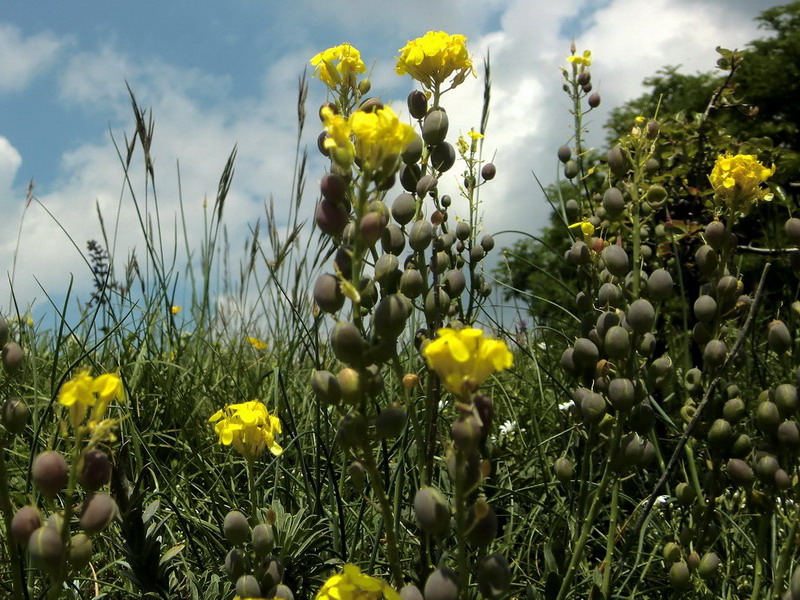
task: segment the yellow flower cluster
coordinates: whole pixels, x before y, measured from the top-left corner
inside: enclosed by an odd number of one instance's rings
[[[247,402],[229,405],[215,413],[209,418],[209,422],[215,423],[214,429],[219,438],[219,442],[224,445],[232,445],[248,460],[258,457],[268,448],[273,455],[280,455],[283,450],[275,439],[275,435],[282,433],[281,423],[277,416],[270,415],[265,405],[261,401],[254,400]]]
[[[511,367],[513,363],[513,356],[504,341],[484,337],[483,331],[475,328],[466,328],[458,330],[449,328],[440,328],[437,333],[437,338],[426,345],[423,352],[430,368],[440,376],[448,390],[454,394],[462,396],[473,391],[493,373]]]
[[[87,370],[83,370],[72,379],[64,383],[61,387],[58,394],[58,402],[69,409],[71,422],[74,427],[78,427],[85,419],[90,408],[89,425],[91,429],[100,422],[111,401],[116,399],[121,402],[125,400],[125,393],[121,378],[115,374],[104,374],[97,377],[92,377]]]
[[[402,122],[390,107],[385,106],[369,112],[356,111],[347,120],[327,107],[322,110],[325,129],[328,135],[323,146],[328,150],[331,157],[340,166],[349,167],[357,156],[365,170],[379,170],[385,166],[386,161],[397,157],[414,138],[414,129],[409,125]]]
[[[396,71],[398,75],[409,74],[412,78],[420,82],[426,88],[432,91],[436,89],[449,78],[453,77],[449,90],[454,88],[465,80],[468,74],[475,74],[471,59],[466,47],[466,37],[462,35],[450,35],[441,31],[429,31],[423,36],[410,41],[400,50],[401,55],[397,58]]]
[[[583,66],[587,67],[592,64],[591,55],[591,50],[585,50],[582,55],[576,55],[574,54],[567,57],[567,61],[571,63],[576,66]]]
[[[310,61],[311,65],[315,67],[314,76],[318,78],[332,90],[336,90],[341,85],[352,87],[356,86],[356,74],[366,72],[366,67],[358,50],[350,44],[342,44],[330,48],[314,56]]]
[[[724,154],[718,157],[709,178],[711,184],[718,199],[735,209],[746,213],[750,206],[758,200],[772,200],[772,194],[760,186],[775,172],[774,164],[770,169],[757,160],[756,156],[739,154],[735,155]]]
[[[387,583],[380,579],[363,574],[357,566],[350,564],[345,564],[342,572],[331,576],[323,585],[317,594],[316,600],[378,600],[382,599],[389,600],[400,600],[399,594]]]

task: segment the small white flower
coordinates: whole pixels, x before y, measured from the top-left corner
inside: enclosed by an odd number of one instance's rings
[[[668,502],[671,498],[667,495],[663,495],[659,496],[655,499],[654,504],[662,504]]]
[[[566,411],[570,409],[575,404],[573,400],[569,400],[564,402],[563,402],[558,405],[558,409],[561,411]]]
[[[501,426],[500,424],[499,430],[501,435],[510,435],[515,431],[516,427],[516,423],[510,420],[506,420]]]

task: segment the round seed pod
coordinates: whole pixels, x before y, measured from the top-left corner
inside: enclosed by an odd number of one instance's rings
[[[718,556],[712,552],[707,552],[702,558],[697,569],[699,575],[704,579],[710,579],[718,572],[721,562]]]
[[[691,393],[697,392],[702,390],[702,372],[696,368],[691,368],[685,373],[684,381],[685,389]]]
[[[476,504],[469,508],[468,515],[469,531],[467,534],[467,540],[474,546],[488,546],[495,538],[497,534],[498,524],[498,520],[494,509],[484,501],[478,500]],[[484,504],[481,516],[477,516],[477,508],[478,503]]]
[[[424,280],[422,275],[417,269],[406,269],[403,273],[400,279],[400,291],[408,298],[413,299],[420,295],[424,289]]]
[[[599,93],[595,92],[588,97],[587,102],[590,108],[596,108],[600,105],[601,99]]]
[[[348,468],[348,475],[353,486],[358,492],[362,492],[364,490],[366,482],[366,471],[362,461],[356,460],[351,462]]]
[[[407,104],[410,115],[415,119],[422,119],[428,111],[427,98],[423,92],[419,90],[414,90],[407,98]]]
[[[707,434],[707,438],[709,446],[712,450],[723,451],[727,449],[732,441],[733,437],[733,430],[731,425],[726,419],[716,419],[712,424]]]
[[[620,319],[616,312],[604,311],[598,318],[596,322],[595,328],[599,337],[603,339],[611,328],[620,324]]]
[[[398,270],[399,264],[398,257],[390,253],[385,253],[379,257],[375,264],[375,280],[382,284],[386,284],[395,274]]]
[[[105,485],[110,481],[112,467],[108,456],[105,452],[95,449],[83,453],[81,459],[79,466],[79,482],[87,491],[95,491]]]
[[[699,565],[701,559],[699,555],[696,551],[691,551],[687,558],[687,563],[690,569],[691,570],[695,570]],[[688,527],[683,529],[690,531],[692,538],[695,533],[693,529]],[[714,525],[709,525],[709,532],[713,526]],[[687,537],[687,545],[689,541]]]
[[[393,202],[391,212],[395,221],[401,225],[409,223],[414,216],[416,211],[416,201],[413,195],[403,192],[398,195]]]
[[[597,346],[590,340],[586,338],[578,338],[573,347],[573,361],[577,369],[581,372],[590,372],[594,371],[596,365],[599,357],[599,352]]]
[[[52,571],[58,568],[64,551],[64,547],[61,538],[60,533],[53,528],[42,526],[35,530],[30,536],[28,540],[28,551],[32,564],[38,568],[47,571]]]
[[[425,299],[424,308],[425,314],[429,319],[433,319],[439,315],[447,314],[451,300],[448,294],[442,289],[438,289],[438,302],[437,304],[436,290],[432,288],[428,293]]]
[[[568,220],[572,222],[577,220],[579,216],[580,212],[580,207],[577,201],[573,199],[569,199],[565,204],[565,213]]]
[[[754,471],[756,476],[763,482],[768,483],[774,481],[774,477],[780,466],[779,462],[775,456],[767,454],[765,454],[757,460]]]
[[[364,388],[364,383],[359,372],[352,368],[347,367],[340,370],[337,376],[337,380],[341,395],[343,401],[348,404],[356,404],[361,399]]]
[[[359,413],[351,411],[341,418],[337,426],[337,440],[345,450],[358,447],[363,444],[367,434],[367,425],[363,416]]]
[[[434,169],[440,173],[443,173],[451,169],[455,163],[456,157],[456,151],[452,144],[447,142],[443,142],[431,147],[430,155],[430,163],[433,169]]]
[[[470,260],[470,264],[476,264],[485,257],[485,251],[482,246],[478,245],[474,245],[470,250],[469,256]]]
[[[573,349],[569,346],[562,354],[560,360],[560,364],[562,368],[566,372],[571,375],[576,375],[577,371],[575,365],[573,361]]]
[[[269,555],[262,559],[256,571],[256,575],[259,581],[262,590],[272,590],[282,582],[284,576],[285,568],[279,559],[273,555]],[[273,598],[273,595],[268,595],[269,598]]]
[[[294,595],[290,588],[283,584],[279,584],[273,588],[267,593],[267,597],[273,600],[294,600]]]
[[[553,469],[557,479],[562,483],[566,483],[570,481],[574,475],[574,468],[572,463],[567,457],[559,457],[554,463]]]
[[[773,480],[775,485],[779,490],[783,490],[788,489],[791,485],[791,480],[787,472],[782,469],[778,469],[775,473]]]
[[[421,175],[421,170],[418,164],[407,164],[403,163],[400,167],[398,174],[401,185],[406,192],[415,192],[417,183]]]
[[[609,401],[616,410],[625,410],[631,408],[635,401],[635,391],[633,383],[630,379],[622,378],[615,378],[609,383],[608,392]]]
[[[651,331],[655,320],[655,312],[651,303],[645,299],[638,299],[631,304],[626,315],[626,320],[633,332],[641,335]]]
[[[723,406],[723,417],[728,421],[732,423],[736,423],[742,420],[746,415],[746,407],[744,402],[740,397],[728,399]]]
[[[736,458],[732,458],[727,461],[726,470],[728,476],[735,485],[746,486],[751,484],[753,480],[753,472],[749,465],[743,460]]]
[[[458,269],[450,269],[444,277],[444,287],[450,297],[456,298],[462,294],[466,286],[466,280],[462,271]]]
[[[717,285],[717,298],[721,300],[733,300],[739,296],[742,288],[741,282],[735,277],[731,275],[726,275],[720,279]]]
[[[602,258],[606,267],[611,274],[618,277],[623,277],[630,269],[630,265],[627,253],[621,246],[611,245],[605,248],[602,252]]]
[[[468,452],[473,450],[477,445],[481,437],[481,425],[474,416],[470,415],[460,415],[454,422],[451,427],[451,438],[453,439],[454,445],[457,449]]]
[[[591,424],[595,424],[600,422],[606,414],[606,402],[602,395],[592,392],[583,397],[579,407],[584,420]]]
[[[444,141],[448,131],[449,125],[449,119],[443,108],[436,108],[429,111],[424,118],[422,129],[422,136],[424,141],[429,145],[434,145],[439,144]]]
[[[770,401],[759,402],[756,411],[756,424],[763,432],[769,434],[776,431],[781,421],[779,410],[776,404]]]
[[[719,221],[713,221],[705,226],[705,240],[710,246],[716,250],[720,250],[723,246],[728,237],[725,225]]]
[[[682,506],[686,507],[690,506],[695,502],[697,494],[694,488],[686,482],[680,482],[675,489],[675,495],[678,501]]]
[[[778,354],[784,354],[791,349],[793,340],[791,335],[787,327],[783,321],[775,320],[768,325],[768,330],[767,339],[769,348]]]
[[[242,598],[256,598],[261,596],[261,590],[257,580],[253,575],[245,574],[239,577],[236,583],[236,595]]]
[[[402,600],[424,600],[422,593],[416,585],[411,584],[407,584],[400,590],[399,595]]]
[[[0,347],[4,346],[8,342],[9,336],[9,329],[7,321],[0,315]]]
[[[381,239],[381,244],[382,248],[385,253],[397,256],[405,249],[405,236],[402,230],[396,225],[391,223],[386,226],[383,232]]]
[[[405,149],[401,154],[401,159],[404,164],[413,164],[418,162],[422,156],[423,148],[423,143],[422,139],[418,134],[414,133],[414,137],[408,144]]]
[[[657,159],[653,158],[649,158],[645,164],[645,169],[648,174],[652,174],[658,171],[660,164]]]
[[[569,160],[564,166],[564,174],[567,179],[574,179],[579,173],[579,167],[577,162],[573,160]]]
[[[589,263],[591,259],[589,248],[583,241],[579,240],[574,242],[567,254],[567,259],[570,264],[575,265],[584,265]]]
[[[102,493],[95,493],[84,502],[83,510],[79,521],[82,529],[89,534],[93,534],[101,532],[109,525],[116,515],[117,511],[117,506],[113,499],[108,494]],[[249,526],[247,532],[249,535]]]
[[[579,85],[584,86],[589,85],[591,78],[591,72],[587,69],[582,70],[577,76],[577,81]]]
[[[333,329],[330,338],[330,343],[336,358],[345,363],[352,364],[358,364],[362,361],[364,353],[366,349],[366,343],[362,337],[358,329],[353,323],[346,321],[341,321],[336,324]]]
[[[348,223],[350,215],[346,205],[323,198],[317,205],[315,215],[315,221],[320,230],[324,233],[331,236],[338,236],[342,234]]]
[[[388,294],[378,304],[375,310],[372,323],[374,331],[381,337],[397,338],[403,331],[410,313],[408,299],[404,296],[400,294]]]
[[[753,447],[749,436],[745,434],[739,434],[731,445],[730,454],[734,457],[742,459],[748,456]]]
[[[334,256],[334,267],[340,271],[344,278],[349,279],[352,274],[352,259],[348,250],[350,250],[343,246],[339,248]]]
[[[251,530],[246,517],[239,511],[230,511],[225,516],[223,524],[223,532],[226,539],[230,544],[242,546],[251,536]]]
[[[602,200],[602,205],[610,219],[615,220],[619,218],[624,213],[626,206],[625,200],[621,191],[615,187],[610,187],[604,192]]]
[[[498,553],[494,553],[483,558],[478,565],[477,579],[479,592],[486,598],[493,600],[497,600],[507,593],[511,583],[511,571],[508,563],[503,556]]]
[[[364,215],[360,222],[359,229],[361,237],[368,247],[373,247],[381,238],[386,224],[386,216],[376,211],[371,211]]]
[[[429,268],[435,273],[441,275],[448,267],[450,263],[450,258],[448,254],[444,251],[440,251],[436,253],[436,254]]]
[[[493,236],[487,234],[487,235],[483,236],[481,240],[480,245],[487,253],[492,251],[495,246],[495,242]]]
[[[648,332],[643,335],[638,349],[637,350],[640,355],[646,357],[650,357],[654,354],[657,341],[655,337],[652,333]]]
[[[793,600],[800,598],[800,565],[795,567],[795,568],[792,574],[790,585],[790,591],[792,599]]]
[[[431,194],[437,189],[438,183],[438,179],[432,175],[426,174],[419,178],[416,187],[416,192],[417,196],[423,199],[430,193]]]
[[[667,192],[664,187],[659,184],[652,184],[649,188],[646,194],[645,198],[648,203],[653,204],[657,204],[664,201],[667,196]]]
[[[711,339],[706,345],[703,352],[704,365],[708,367],[713,368],[720,366],[724,363],[728,352],[727,345],[721,340]]]
[[[68,468],[65,459],[58,453],[54,451],[47,451],[37,455],[33,462],[32,469],[32,479],[34,483],[41,491],[45,496],[53,496],[63,490],[67,483],[68,477]]]
[[[604,348],[608,357],[613,360],[626,358],[629,353],[630,347],[630,337],[626,329],[617,325],[609,329],[604,338]]]
[[[481,176],[484,180],[488,181],[493,179],[496,175],[496,166],[492,163],[487,163],[482,166],[481,172]]]
[[[667,542],[664,546],[662,552],[662,557],[666,563],[674,563],[679,561],[681,554],[680,547],[677,543],[673,542]]]
[[[464,241],[470,237],[471,231],[471,227],[467,221],[459,221],[456,226],[455,234],[458,240]]]
[[[249,561],[242,551],[238,548],[232,548],[227,554],[225,559],[224,568],[225,571],[232,581],[235,581],[249,569]]]
[[[412,249],[418,252],[423,251],[430,245],[433,235],[433,228],[430,222],[423,220],[418,220],[412,225],[409,237],[409,244]]]
[[[603,283],[598,290],[598,298],[599,304],[603,306],[618,307],[622,305],[622,293],[617,285],[610,283]]]
[[[709,322],[713,320],[717,312],[717,302],[710,295],[700,295],[694,303],[694,311],[695,315],[700,321]]]
[[[10,530],[14,539],[17,542],[23,545],[27,544],[30,537],[33,532],[42,526],[41,515],[35,507],[29,506],[24,506],[16,512],[11,521]]]
[[[320,184],[320,190],[323,197],[328,200],[335,203],[343,204],[346,198],[347,184],[343,177],[334,173],[326,173],[322,178]]]
[[[455,574],[449,568],[443,567],[440,569],[436,569],[429,575],[424,588],[424,596],[425,600],[457,600],[459,595],[459,589],[458,580]]]
[[[323,156],[329,157],[330,154],[328,149],[324,145],[326,140],[330,137],[326,131],[322,131],[317,138],[317,145],[318,149]]]
[[[421,529],[427,534],[436,537],[442,536],[448,532],[450,528],[450,509],[449,505],[439,490],[432,487],[427,486],[419,489],[415,495],[414,502],[414,510],[417,521]]]
[[[633,430],[640,435],[644,436],[652,430],[655,423],[655,415],[653,409],[646,400],[633,407],[629,416],[628,423]]]
[[[75,571],[80,571],[88,565],[91,559],[93,552],[91,540],[86,534],[77,534],[71,537],[68,554],[68,560],[70,564]]]
[[[716,250],[707,244],[700,247],[695,254],[695,260],[701,274],[706,275],[712,274],[719,264],[719,256]]]
[[[252,529],[251,538],[252,547],[257,557],[262,557],[268,555],[274,547],[275,541],[273,529],[271,525],[262,523],[257,525]]]
[[[629,168],[629,164],[620,147],[617,146],[608,151],[607,156],[608,165],[612,173],[618,177],[621,178],[626,175]]]
[[[784,227],[787,238],[790,244],[795,245],[795,246],[800,245],[800,219],[794,217],[787,220]]]
[[[798,429],[798,424],[792,420],[786,420],[778,426],[776,435],[779,445],[784,448],[791,450],[797,449],[800,445],[800,429]]]
[[[9,398],[3,405],[0,415],[0,421],[7,431],[12,434],[18,434],[24,431],[29,419],[30,413],[29,407],[23,400],[16,398]]]
[[[319,370],[314,372],[311,378],[311,384],[312,390],[317,398],[324,403],[331,405],[337,404],[341,399],[341,390],[337,378],[330,371],[324,370]]]
[[[8,373],[12,374],[17,372],[21,368],[24,358],[24,352],[17,342],[13,342],[8,342],[2,347],[1,358],[3,366]]]
[[[563,145],[558,148],[557,153],[558,158],[563,164],[569,161],[571,157],[571,150],[568,145]]]
[[[691,577],[688,565],[683,561],[677,561],[671,567],[669,573],[669,579],[671,584],[674,588],[679,590],[686,589],[690,586]]]
[[[402,432],[405,426],[407,419],[407,413],[406,408],[394,402],[379,412],[375,419],[376,435],[379,439],[393,439],[399,436]]]
[[[700,346],[704,346],[712,337],[713,331],[709,323],[697,322],[693,328],[692,333],[692,339]]]
[[[624,471],[640,462],[643,456],[645,442],[638,434],[630,433],[624,436],[620,443],[620,449],[617,458],[617,467],[620,471]]]
[[[670,298],[672,294],[674,284],[670,273],[665,269],[656,269],[649,276],[647,282],[647,291],[649,298],[653,301],[659,302],[664,301]]]
[[[798,405],[798,394],[796,386],[789,384],[780,384],[775,390],[774,400],[782,416],[787,417],[792,415],[796,412]]]

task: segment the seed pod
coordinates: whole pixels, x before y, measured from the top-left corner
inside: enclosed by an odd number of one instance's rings
[[[323,197],[332,202],[339,204],[343,204],[345,200],[347,189],[347,184],[342,176],[332,173],[326,173],[322,178],[320,184],[320,190]]]
[[[776,435],[779,445],[784,448],[790,450],[794,450],[800,447],[800,431],[796,422],[792,420],[787,420],[780,424],[777,429]]]
[[[770,434],[776,431],[781,421],[779,411],[777,405],[770,401],[759,402],[756,411],[756,425],[765,433]]]
[[[714,552],[709,552],[704,555],[700,561],[698,568],[698,574],[704,579],[710,579],[716,574],[720,566],[721,562],[718,556]]]
[[[16,398],[9,398],[4,404],[0,413],[0,421],[7,431],[12,434],[18,434],[24,431],[29,419],[30,411],[28,406],[23,400]]]
[[[470,250],[470,264],[476,264],[485,257],[485,251],[482,246],[478,245],[474,245]]]
[[[704,346],[707,342],[711,340],[713,331],[709,323],[697,322],[693,328],[692,333],[692,339],[700,346]]]
[[[444,277],[444,285],[446,290],[451,298],[456,298],[462,294],[466,286],[466,280],[462,271],[458,269],[450,269]]]
[[[789,384],[780,384],[775,390],[774,400],[782,416],[787,417],[791,416],[796,412],[798,405],[798,392],[796,386]]]
[[[735,439],[731,446],[730,453],[733,457],[740,458],[744,458],[749,455],[749,454],[752,449],[752,444],[749,436],[745,434],[740,434]]]
[[[705,237],[706,243],[716,250],[720,250],[723,246],[728,237],[725,225],[721,222],[715,220],[706,225],[705,230]]]
[[[416,211],[416,201],[413,195],[403,192],[398,195],[393,202],[391,211],[393,217],[400,225],[404,225],[410,222]]]
[[[717,284],[717,297],[720,301],[727,300],[732,300],[740,295],[742,288],[741,282],[735,277],[731,275],[727,275],[722,277]]]
[[[610,359],[614,360],[626,358],[630,349],[630,337],[627,330],[622,327],[617,325],[609,329],[604,338],[604,346],[606,353]]]
[[[732,423],[736,423],[742,420],[746,415],[746,409],[744,401],[738,397],[727,400],[723,406],[723,417],[728,421]]]
[[[587,69],[582,70],[577,76],[577,81],[579,85],[584,86],[589,85],[591,78],[591,72]]]
[[[695,570],[699,565],[701,560],[699,555],[695,550],[689,553],[687,559],[687,563],[690,569],[691,570]],[[688,539],[695,535],[694,529],[686,527],[682,532],[685,530],[689,531],[691,535],[687,539],[687,544],[693,540]],[[714,525],[709,525],[709,532],[713,526]]]
[[[649,275],[647,282],[647,292],[650,299],[658,302],[666,300],[672,295],[673,287],[673,280],[669,272],[665,269],[656,269]]]
[[[573,347],[573,360],[576,367],[580,372],[590,372],[594,370],[599,356],[599,352],[597,346],[590,340],[586,338],[579,338],[575,343]]]
[[[483,165],[481,171],[481,175],[484,180],[488,181],[493,179],[496,175],[496,166],[492,163],[487,163]]]
[[[420,295],[424,289],[424,280],[422,274],[415,269],[406,269],[403,273],[400,279],[400,291],[408,298],[413,299]]]
[[[742,486],[746,486],[751,484],[753,480],[753,472],[749,465],[743,460],[736,458],[732,458],[728,460],[726,467],[726,472],[733,483]]]
[[[0,316],[0,347],[5,346],[8,341],[9,337],[9,328],[6,319]]]
[[[558,148],[557,153],[558,158],[563,164],[569,161],[571,157],[571,150],[568,145],[563,145]]]
[[[279,584],[272,589],[267,593],[267,597],[273,600],[294,600],[294,595],[290,588],[283,584]]]
[[[690,573],[688,565],[684,561],[680,561],[674,563],[670,569],[669,574],[669,579],[673,588],[680,590],[689,588],[690,582]]]
[[[249,562],[244,554],[239,548],[233,548],[227,553],[224,565],[224,569],[232,581],[235,581],[249,569]]]
[[[116,515],[117,511],[117,506],[113,499],[108,494],[102,493],[95,493],[84,502],[83,510],[79,521],[82,528],[87,534],[94,534],[103,531],[111,522]],[[247,532],[249,535],[249,526]]]
[[[341,309],[344,303],[344,296],[341,290],[338,279],[333,275],[325,273],[319,276],[316,281],[313,293],[314,299],[319,308],[324,311],[332,314]]]
[[[717,312],[717,303],[710,295],[701,295],[696,300],[694,304],[694,314],[700,321],[709,322],[713,320]]]
[[[388,294],[378,304],[375,310],[372,323],[375,333],[381,337],[396,338],[401,334],[405,327],[406,321],[410,314],[408,299],[400,294]]]
[[[616,410],[626,410],[632,407],[635,401],[635,391],[633,383],[630,379],[622,378],[615,378],[609,383],[608,393],[609,401]]]
[[[790,350],[793,342],[792,337],[785,323],[779,320],[773,320],[768,326],[768,332],[767,339],[769,348],[778,354],[784,354]]]
[[[407,104],[410,115],[415,119],[422,119],[426,114],[428,109],[426,96],[422,91],[414,90],[409,95],[407,98]]]
[[[800,245],[800,219],[794,217],[787,220],[784,227],[787,238],[790,244],[795,245],[795,246]]]
[[[45,496],[53,496],[61,491],[66,486],[68,478],[68,468],[65,459],[58,453],[54,451],[47,451],[37,455],[33,462],[32,469],[32,479],[34,483],[41,491]]]
[[[225,516],[223,524],[223,532],[226,539],[230,544],[242,546],[251,535],[250,527],[246,518],[240,511],[230,511]]]
[[[448,294],[442,289],[438,289],[438,302],[437,299],[436,289],[432,288],[429,291],[425,299],[424,308],[425,315],[430,319],[434,319],[438,316],[447,314],[451,300]]]
[[[360,447],[364,443],[367,433],[367,426],[366,422],[361,414],[353,411],[351,411],[340,419],[337,428],[337,440],[345,450],[352,448]]]
[[[434,169],[440,173],[443,173],[451,169],[455,163],[456,157],[456,151],[452,144],[446,142],[442,142],[432,147],[430,151],[430,163],[433,169]]]
[[[667,542],[664,546],[662,552],[662,556],[665,562],[670,563],[674,563],[679,561],[681,553],[680,551],[680,547],[677,543],[673,542]]]
[[[348,475],[351,483],[358,492],[362,492],[364,490],[366,482],[366,471],[363,464],[359,459],[351,462],[348,468]]]
[[[21,347],[14,341],[8,342],[2,347],[1,359],[6,372],[12,374],[17,372],[21,368],[24,358],[24,353]]]
[[[425,533],[434,537],[441,537],[449,531],[450,527],[450,508],[444,497],[438,489],[426,486],[419,489],[416,494],[414,500],[414,509],[416,518],[420,527]]]
[[[336,324],[333,329],[331,334],[330,341],[335,357],[345,363],[356,365],[362,361],[366,347],[366,343],[362,337],[358,329],[353,323],[346,321],[341,321]]]
[[[415,221],[412,226],[409,238],[409,244],[412,249],[418,252],[423,251],[430,245],[433,234],[433,229],[431,223],[425,220]]]
[[[592,392],[583,397],[579,407],[584,420],[591,424],[597,424],[602,420],[606,413],[606,402],[602,395]]]
[[[312,390],[317,398],[324,403],[331,405],[337,404],[341,399],[341,390],[339,386],[337,378],[330,371],[324,370],[319,370],[314,372],[311,378],[311,384]]]
[[[399,436],[402,432],[406,424],[407,418],[407,413],[406,408],[396,403],[393,403],[388,406],[379,412],[375,420],[376,432],[377,439],[393,439]]]
[[[95,449],[83,453],[81,459],[79,475],[79,482],[87,491],[95,491],[105,485],[110,481],[112,467],[107,454],[101,450]]]
[[[573,265],[583,265],[588,264],[591,260],[591,255],[588,246],[583,241],[579,240],[574,242],[566,256],[569,263]]]
[[[758,459],[755,466],[755,474],[762,482],[767,483],[774,481],[774,477],[780,466],[776,456],[765,454]]]
[[[27,545],[29,538],[33,532],[43,525],[40,514],[36,508],[31,506],[24,506],[16,512],[11,521],[10,530],[14,539],[17,542],[23,545]]]
[[[424,119],[422,127],[422,136],[425,142],[429,145],[434,145],[439,144],[444,141],[448,132],[449,124],[449,119],[443,108],[435,108],[428,112]]]
[[[560,360],[560,364],[562,368],[566,372],[571,375],[576,375],[577,371],[573,359],[573,351],[572,347],[568,347],[562,354]]]
[[[565,213],[569,221],[575,221],[578,219],[580,212],[580,207],[577,201],[573,199],[569,199],[565,204]]]
[[[508,563],[503,556],[498,553],[494,553],[483,558],[478,565],[477,579],[479,592],[485,597],[491,600],[497,600],[507,593],[511,583],[511,571]]]
[[[352,368],[347,367],[340,370],[337,376],[337,380],[342,399],[345,403],[353,405],[358,403],[362,396],[364,389],[364,383],[363,379],[358,371]]]
[[[489,545],[495,538],[497,534],[498,524],[498,520],[494,509],[482,499],[479,498],[474,505],[470,507],[467,518],[469,523],[468,527],[467,540],[474,546],[480,547]]]
[[[285,568],[279,559],[273,555],[269,555],[261,560],[256,571],[256,575],[259,581],[260,586],[262,590],[272,590],[282,582],[285,572]],[[270,593],[266,596],[270,598],[276,597]]]
[[[418,197],[424,199],[426,195],[431,194],[437,189],[438,183],[438,179],[432,175],[426,174],[419,178],[416,187],[416,193]]]
[[[603,193],[602,205],[610,219],[616,220],[622,215],[626,207],[625,200],[621,191],[615,187],[610,187]]]
[[[562,483],[566,483],[570,481],[574,475],[574,468],[571,461],[565,457],[559,457],[554,463],[553,469],[557,479]]]
[[[732,441],[733,435],[733,430],[731,425],[726,419],[716,419],[712,424],[708,432],[707,437],[709,447],[713,450],[723,452],[727,449]]]
[[[400,590],[399,595],[402,600],[424,600],[422,593],[416,585],[411,584],[407,584]]]
[[[682,506],[687,507],[691,506],[694,502],[697,495],[695,490],[692,486],[685,482],[680,482],[675,489],[675,495],[678,501]]]
[[[620,246],[614,245],[609,245],[602,252],[602,256],[605,266],[611,274],[618,277],[623,277],[629,271],[630,267],[628,256],[624,249]]]
[[[256,555],[260,557],[268,555],[272,550],[275,544],[274,534],[272,526],[267,524],[262,523],[257,525],[252,529],[251,536],[252,547]]]
[[[780,490],[784,490],[788,489],[791,485],[791,480],[787,472],[782,469],[778,469],[775,473],[773,481],[776,487]]]
[[[236,583],[236,595],[242,598],[256,598],[261,596],[261,590],[257,580],[253,575],[245,574],[239,577]]]
[[[28,553],[34,566],[48,572],[53,571],[59,567],[64,548],[61,538],[60,533],[53,528],[42,526],[35,530],[30,536],[28,540]]]
[[[577,162],[573,160],[568,160],[564,167],[564,174],[567,179],[574,179],[579,173],[579,167]]]
[[[599,93],[595,92],[588,97],[587,101],[590,108],[596,108],[600,105],[601,99]]]
[[[598,301],[601,306],[619,307],[622,302],[622,293],[617,285],[610,283],[603,283],[598,290]]]
[[[611,328],[620,324],[620,318],[615,312],[609,311],[605,311],[598,316],[595,326],[599,338],[604,339],[606,335]]]
[[[424,600],[457,600],[459,595],[459,589],[458,580],[454,573],[446,567],[442,567],[433,571],[427,578],[424,589]]]
[[[618,177],[621,178],[626,175],[629,168],[628,162],[622,150],[619,146],[617,146],[608,151],[607,156],[608,165],[612,173]]]
[[[399,179],[402,187],[408,192],[415,192],[417,183],[421,175],[421,168],[416,164],[404,164],[400,166],[399,173]]]
[[[721,366],[725,361],[728,352],[727,345],[721,340],[711,339],[706,345],[703,352],[704,365],[711,368],[715,368]]]
[[[323,198],[317,205],[315,216],[315,221],[320,230],[324,233],[331,236],[337,236],[341,235],[349,221],[349,211],[345,205]]]
[[[384,285],[392,278],[397,271],[399,266],[399,262],[396,255],[389,253],[385,253],[379,257],[375,264],[375,272],[374,276],[376,281]]]
[[[651,331],[655,318],[655,312],[651,303],[645,299],[638,299],[631,304],[626,315],[626,320],[628,324],[634,332],[641,335]]]
[[[80,571],[88,565],[91,559],[93,551],[91,540],[86,534],[77,534],[71,537],[68,554],[68,560],[70,564],[75,571]]]
[[[707,244],[700,247],[695,254],[695,260],[699,270],[704,275],[711,275],[717,267],[719,263],[719,256],[716,250]]]

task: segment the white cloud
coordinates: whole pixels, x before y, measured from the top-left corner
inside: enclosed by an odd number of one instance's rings
[[[12,188],[16,174],[22,162],[22,159],[19,153],[11,144],[8,139],[0,135],[0,204],[4,205],[11,202]]]
[[[66,41],[58,39],[50,33],[41,33],[24,38],[18,28],[7,24],[0,23],[0,56],[2,60],[0,67],[0,92],[13,91],[19,91],[25,88],[33,78],[46,70],[56,59],[59,51],[64,48]]]

